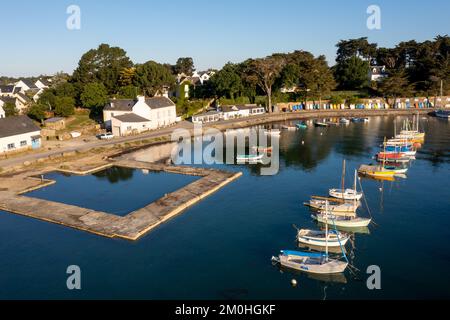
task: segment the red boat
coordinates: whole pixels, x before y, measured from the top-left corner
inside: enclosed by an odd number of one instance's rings
[[[406,162],[410,160],[410,157],[408,156],[404,153],[385,152],[381,152],[377,154],[377,160],[379,161],[383,161],[402,162]]]

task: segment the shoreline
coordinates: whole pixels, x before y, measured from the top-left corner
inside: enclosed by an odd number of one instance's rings
[[[164,143],[171,143],[171,132],[176,129],[183,128],[183,123],[171,127],[163,128],[140,135],[124,137],[109,141],[97,141],[89,146],[81,146],[78,148],[64,148],[48,151],[38,150],[34,153],[29,153],[22,155],[13,156],[10,158],[0,160],[0,175],[8,172],[21,170],[25,168],[30,170],[33,165],[38,163],[45,166],[45,161],[50,160],[59,162],[63,162],[72,155],[79,153],[81,156],[96,149],[105,149],[97,153],[110,158],[112,149],[120,149],[116,152],[113,152],[113,156],[125,154],[145,148]],[[403,116],[418,114],[429,114],[437,109],[432,108],[422,109],[348,109],[326,110],[304,110],[293,112],[274,113],[248,117],[215,122],[203,124],[204,129],[213,128],[223,132],[229,129],[235,129],[248,127],[276,122],[315,118],[338,117],[363,117],[398,115]],[[193,136],[193,124],[188,122],[189,128],[186,128],[186,123],[184,123],[185,128]],[[144,140],[157,140],[147,143]]]

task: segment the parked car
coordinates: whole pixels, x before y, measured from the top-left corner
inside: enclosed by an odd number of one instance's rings
[[[99,134],[97,137],[102,140],[108,140],[114,138],[114,135],[111,133],[101,133],[103,134]]]

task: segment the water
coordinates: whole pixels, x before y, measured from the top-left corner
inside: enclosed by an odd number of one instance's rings
[[[198,179],[199,177],[161,172],[151,172],[120,167],[113,167],[106,170],[87,176],[80,176],[57,173],[45,174],[45,178],[56,180],[57,184],[36,190],[27,194],[27,196],[50,200],[110,213],[122,216],[141,208],[164,196],[166,194],[174,191]]]
[[[295,231],[291,224],[308,228],[316,228],[307,208],[301,204],[314,194],[326,194],[328,187],[339,187],[342,159],[347,159],[347,179],[350,185],[353,169],[363,163],[368,163],[385,135],[391,136],[393,131],[392,118],[379,117],[366,124],[356,124],[333,128],[310,128],[304,131],[282,133],[281,142],[281,163],[279,175],[260,177],[258,167],[238,166],[218,166],[244,172],[242,177],[151,232],[137,242],[109,239],[48,223],[7,213],[0,212],[0,298],[137,298],[160,299],[341,299],[359,298],[369,299],[450,298],[450,252],[447,241],[450,237],[450,195],[448,189],[450,165],[450,123],[433,118],[421,121],[427,133],[426,143],[411,166],[406,179],[399,179],[394,182],[361,180],[376,225],[370,226],[370,234],[355,234],[354,249],[347,245],[352,264],[360,270],[355,277],[347,271],[345,275],[346,283],[327,282],[288,272],[281,273],[269,260],[281,249],[295,249]],[[82,271],[82,291],[66,290],[66,267],[73,264],[79,265]],[[381,269],[381,290],[367,290],[365,269],[370,265],[378,265]],[[71,199],[86,207],[105,206],[104,202],[87,196],[91,191],[97,193],[101,187],[97,181],[94,188],[82,191],[79,183],[77,189],[83,197]],[[50,197],[50,188],[65,188],[74,178],[56,177],[58,184],[40,192],[40,197]],[[121,188],[123,193],[131,197],[137,189]],[[295,289],[289,284],[292,277],[297,279],[298,285]],[[106,179],[101,182],[110,188],[114,186]],[[139,178],[134,172],[130,183]],[[361,215],[368,215],[368,211],[361,211]]]

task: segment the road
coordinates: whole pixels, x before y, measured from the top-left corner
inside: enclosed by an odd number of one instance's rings
[[[187,121],[183,121],[173,126],[160,129],[134,136],[123,137],[119,137],[109,140],[98,140],[84,141],[83,137],[76,139],[63,142],[58,142],[58,146],[51,150],[44,150],[44,148],[36,152],[20,155],[16,155],[0,161],[0,168],[20,165],[27,161],[33,162],[40,158],[43,158],[67,152],[86,150],[122,143],[161,137],[169,135],[176,129],[193,129],[193,124]],[[434,110],[432,109],[406,109],[368,110],[364,109],[356,110],[347,110],[311,110],[294,113],[281,113],[267,114],[249,117],[211,123],[210,126],[223,130],[229,127],[242,127],[271,122],[312,117],[366,116],[371,116],[392,114],[405,115],[410,115],[418,112],[426,113]],[[205,124],[204,129],[209,128]]]

